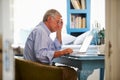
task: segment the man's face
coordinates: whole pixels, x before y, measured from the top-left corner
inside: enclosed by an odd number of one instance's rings
[[[51,17],[49,25],[50,27],[49,28],[51,32],[54,32],[62,28],[63,23],[61,17],[59,16],[54,16],[56,17]]]

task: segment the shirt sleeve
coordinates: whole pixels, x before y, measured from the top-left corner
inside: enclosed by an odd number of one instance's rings
[[[57,38],[55,38],[54,43],[56,50],[60,50],[61,49],[61,45]]]

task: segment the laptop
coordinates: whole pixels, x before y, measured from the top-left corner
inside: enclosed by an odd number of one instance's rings
[[[86,36],[79,50],[78,51],[74,51],[68,55],[75,56],[86,56],[86,53],[89,46],[93,38],[93,35],[92,34],[88,34],[90,35]],[[88,55],[91,53],[87,54]],[[93,54],[92,52],[91,54]]]

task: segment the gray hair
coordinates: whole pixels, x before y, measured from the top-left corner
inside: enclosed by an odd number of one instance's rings
[[[57,15],[62,17],[62,16],[58,11],[54,9],[51,9],[49,10],[45,13],[43,18],[43,22],[47,21],[47,18],[50,16],[55,17]]]

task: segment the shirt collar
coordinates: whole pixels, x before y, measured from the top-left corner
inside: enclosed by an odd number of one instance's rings
[[[41,27],[43,27],[46,31],[48,35],[49,36],[51,32],[48,28],[44,22],[40,22]]]

